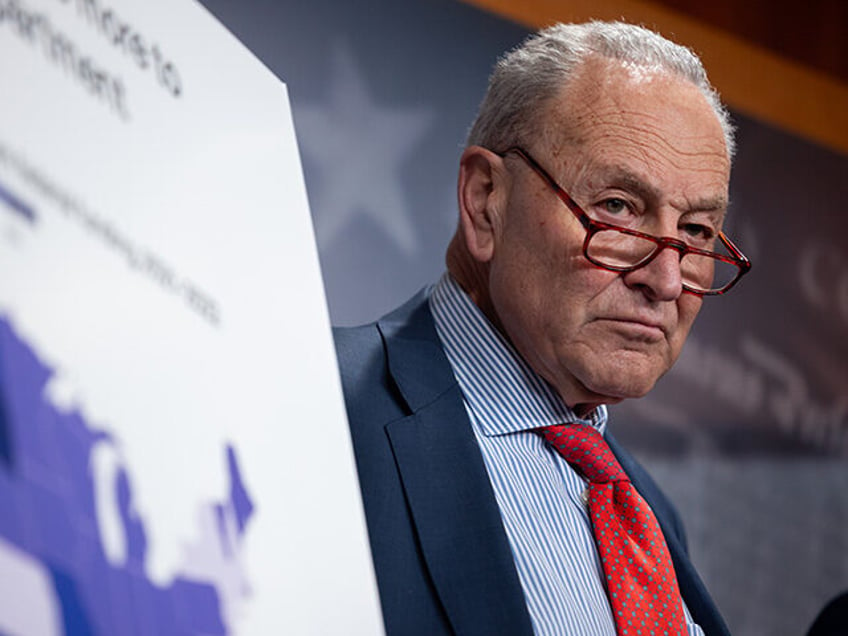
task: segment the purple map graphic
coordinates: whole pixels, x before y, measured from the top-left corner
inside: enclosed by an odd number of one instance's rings
[[[119,516],[126,540],[126,559],[118,567],[105,556],[96,515],[95,487],[90,460],[94,445],[104,441],[114,442],[108,433],[92,428],[78,412],[62,412],[45,399],[45,388],[53,373],[15,333],[10,323],[0,316],[0,551],[12,552],[39,565],[52,585],[54,604],[59,606],[60,623],[66,635],[96,635],[155,634],[160,636],[228,633],[223,593],[214,583],[177,576],[168,587],[158,587],[146,578],[144,565],[148,546],[144,520],[132,509],[132,475],[121,467],[114,484]],[[227,533],[225,511],[231,510],[236,522],[236,539],[242,539],[255,507],[242,480],[234,448],[229,444],[225,449],[230,485],[229,501],[208,503],[218,521],[217,537],[223,555],[234,559],[233,533]],[[0,589],[13,589],[17,581],[4,579],[7,575],[0,568]],[[0,615],[0,634],[4,624]]]
[[[14,194],[2,183],[0,183],[0,202],[4,203],[8,209],[23,218],[30,223],[35,223],[36,219],[36,215],[32,207],[23,201]]]

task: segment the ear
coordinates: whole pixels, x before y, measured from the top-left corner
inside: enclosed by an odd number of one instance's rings
[[[505,169],[502,157],[480,146],[470,146],[463,152],[460,162],[458,186],[459,221],[466,250],[479,262],[487,262],[491,260],[502,224],[501,213],[505,207],[508,181],[508,174]]]

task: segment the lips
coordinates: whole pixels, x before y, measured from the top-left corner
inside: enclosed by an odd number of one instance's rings
[[[613,327],[649,340],[657,340],[663,338],[668,333],[668,328],[661,322],[655,319],[640,317],[617,316],[601,318],[601,320],[611,323]]]

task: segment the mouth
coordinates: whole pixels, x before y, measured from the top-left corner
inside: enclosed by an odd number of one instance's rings
[[[604,322],[609,323],[612,329],[628,338],[649,342],[658,342],[666,338],[667,329],[662,323],[649,319],[633,317],[609,317],[600,319]]]

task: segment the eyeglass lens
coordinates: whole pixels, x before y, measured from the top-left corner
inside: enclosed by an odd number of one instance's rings
[[[598,265],[615,269],[624,269],[637,266],[650,259],[656,250],[661,249],[660,245],[651,240],[610,229],[598,230],[591,238],[587,248],[587,256]],[[682,282],[693,290],[706,292],[719,290],[730,284],[739,274],[740,268],[734,263],[699,254],[687,253],[680,261]]]

